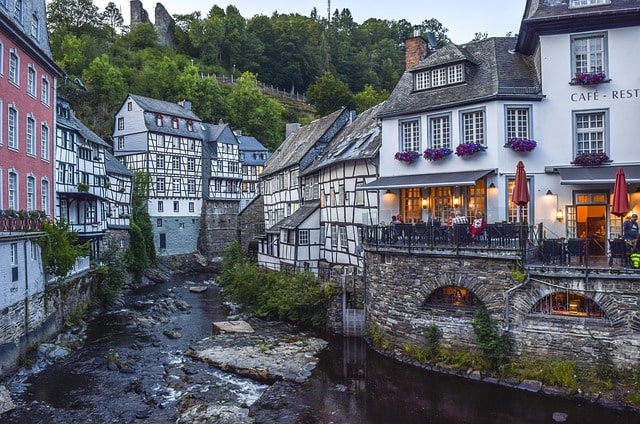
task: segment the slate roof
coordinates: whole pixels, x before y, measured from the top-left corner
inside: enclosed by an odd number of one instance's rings
[[[341,109],[328,115],[318,119],[290,134],[276,150],[266,162],[262,175],[266,176],[296,164],[311,150],[345,111],[345,109]]]
[[[585,7],[569,8],[570,0],[527,0],[524,13],[519,32],[517,50],[527,54],[534,54],[539,36],[544,35],[592,31],[631,26],[636,26],[640,20],[640,2],[636,0],[614,0],[607,4]]]
[[[237,138],[229,126],[225,123],[215,124],[205,124],[200,125],[203,129],[204,147],[208,151],[211,158],[216,159],[218,155],[217,148],[218,143],[238,145],[239,143]]]
[[[280,229],[296,229],[308,219],[320,206],[319,202],[308,202],[303,205],[299,208],[291,215],[278,222],[274,226],[267,230],[267,232],[272,233],[279,232]]]
[[[106,150],[104,151],[105,161],[105,169],[108,174],[114,174],[132,177],[134,176],[134,173],[127,168],[111,154]]]
[[[266,154],[266,158],[268,158],[270,155],[267,148],[262,145],[256,138],[249,136],[237,136],[239,143],[239,150],[244,153],[244,158],[240,161],[245,165],[262,165],[265,163],[266,159],[259,159],[255,157],[254,153]]]
[[[519,53],[514,51],[517,39],[513,37],[492,37],[460,46],[450,43],[428,56],[413,68],[405,71],[389,98],[377,113],[378,117],[391,117],[437,110],[500,99],[540,100],[542,96],[541,86],[536,73],[533,57]],[[465,62],[466,71],[464,83],[418,91],[414,91],[414,72],[436,67]]]
[[[129,94],[130,98],[143,108],[145,112],[161,113],[162,115],[173,116],[189,120],[200,121],[202,120],[190,110],[183,107],[176,103],[156,99],[134,94]]]
[[[304,175],[312,173],[317,170],[328,166],[332,164],[361,159],[366,159],[375,157],[378,153],[381,143],[381,130],[377,122],[376,115],[379,109],[383,106],[384,102],[363,112],[347,125],[333,138],[325,152],[313,162],[313,164],[302,173]]]
[[[63,126],[72,130],[79,134],[83,138],[89,141],[104,147],[112,147],[100,137],[87,127],[76,117],[74,112],[70,108],[69,113],[69,119],[62,115],[57,115],[57,124]],[[62,103],[68,107],[68,102],[58,99],[58,103]]]

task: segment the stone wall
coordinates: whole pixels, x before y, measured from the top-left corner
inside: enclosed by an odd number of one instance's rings
[[[536,271],[529,271],[529,279],[522,284],[512,278],[511,273],[516,264],[514,257],[467,257],[454,254],[389,253],[385,254],[367,252],[365,257],[367,284],[367,323],[378,326],[386,338],[398,345],[424,342],[424,333],[432,325],[437,326],[442,335],[441,346],[477,349],[476,338],[472,326],[473,308],[431,304],[424,302],[436,289],[447,286],[460,286],[470,291],[502,329],[508,329],[515,342],[515,354],[547,358],[569,358],[581,364],[592,364],[604,354],[616,364],[622,366],[637,364],[640,359],[640,275],[617,276],[608,274],[586,276],[568,271],[558,274]],[[541,298],[566,287],[568,291],[584,293],[598,304],[606,313],[608,319],[533,313],[533,308]]]
[[[264,231],[264,198],[260,195],[251,201],[238,215],[238,230],[240,242],[243,252],[252,259],[257,260],[257,237],[261,235]]]
[[[85,275],[60,284],[56,283],[47,285],[45,289],[9,306],[0,311],[0,378],[8,375],[16,371],[20,361],[30,348],[50,338],[63,329],[71,314],[80,309],[85,310],[93,293],[92,274],[83,274]]]
[[[203,207],[200,232],[198,238],[198,250],[209,260],[215,260],[222,257],[225,250],[232,242],[238,239],[238,208],[239,202],[233,201],[206,200]]]
[[[171,48],[175,48],[175,21],[165,8],[161,3],[157,3],[155,7],[155,24],[150,21],[148,12],[144,8],[142,2],[139,0],[132,0],[130,3],[130,28],[132,29],[136,26],[142,23],[149,23],[153,25],[158,37],[157,39],[159,44],[166,47]]]
[[[199,217],[185,216],[179,216],[165,217],[151,216],[151,221],[154,226],[154,240],[157,256],[170,256],[188,254],[198,251],[198,239],[201,225]],[[166,248],[160,248],[160,234],[164,234],[166,238]],[[158,226],[158,219],[162,220],[161,226]]]

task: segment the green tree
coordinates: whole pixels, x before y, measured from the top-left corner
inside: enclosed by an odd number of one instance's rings
[[[124,20],[119,8],[113,2],[109,2],[105,8],[101,15],[101,21],[105,28],[109,31],[111,40],[114,40],[116,33],[123,31],[124,27]]]
[[[81,75],[86,64],[85,61],[85,51],[86,43],[76,36],[68,32],[64,37],[61,45],[62,57],[57,63],[68,75],[73,75],[77,76]]]
[[[89,247],[88,243],[78,244],[78,236],[77,232],[70,231],[70,225],[63,220],[52,222],[43,222],[42,229],[47,235],[40,240],[42,254],[45,272],[55,276],[60,279],[64,279],[73,267],[78,257],[89,255]]]
[[[314,106],[320,115],[326,115],[343,107],[352,108],[354,105],[353,95],[347,84],[341,81],[329,72],[325,72],[322,76],[317,79],[314,83],[310,85],[307,91],[307,99],[310,104]]]
[[[157,44],[158,37],[154,27],[149,23],[146,22],[135,25],[124,38],[128,43],[129,47],[132,49],[143,49],[156,46]]]
[[[366,84],[364,90],[358,93],[354,97],[354,102],[356,107],[356,111],[360,113],[380,103],[388,98],[389,93],[383,90],[379,91],[375,90],[371,84]]]
[[[50,30],[69,32],[78,37],[82,34],[96,29],[100,27],[100,16],[97,6],[93,5],[93,0],[51,0],[47,6],[47,19]]]
[[[147,255],[147,246],[141,229],[133,221],[130,225],[129,236],[130,234],[130,242],[129,249],[127,253],[127,259],[128,269],[133,275],[134,279],[137,283],[141,282],[144,272],[149,265],[149,259]]]
[[[148,210],[149,189],[151,179],[149,173],[139,172],[135,172],[133,183],[132,204],[133,212],[132,221],[140,231],[144,248],[146,261],[143,261],[147,264],[155,262],[156,254],[153,232],[153,228]]]
[[[118,298],[126,278],[126,264],[124,259],[124,255],[120,249],[115,243],[111,243],[106,251],[104,251],[101,257],[102,264],[96,271],[97,292],[96,294],[99,302],[104,303],[112,302]]]

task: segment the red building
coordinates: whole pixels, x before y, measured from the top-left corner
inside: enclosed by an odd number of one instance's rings
[[[0,4],[0,210],[42,210],[49,216],[53,213],[54,167],[55,159],[54,152],[56,125],[56,81],[63,73],[55,64],[52,58],[46,25],[45,0],[26,1],[18,0],[6,0]]]

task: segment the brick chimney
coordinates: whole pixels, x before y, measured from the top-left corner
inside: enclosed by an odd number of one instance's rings
[[[405,69],[409,69],[415,66],[423,59],[427,56],[428,48],[428,43],[421,35],[417,35],[405,41]]]

